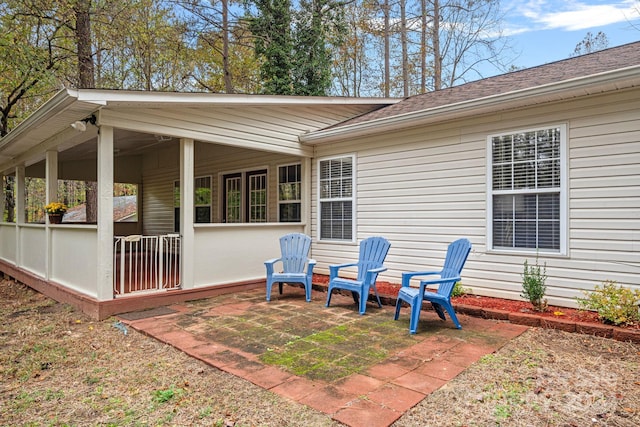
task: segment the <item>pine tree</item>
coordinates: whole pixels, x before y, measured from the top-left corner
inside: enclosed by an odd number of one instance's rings
[[[258,10],[258,15],[250,18],[250,29],[255,38],[255,49],[256,55],[263,57],[264,61],[261,67],[260,76],[263,82],[263,93],[270,94],[290,95],[294,93],[292,77],[292,71],[293,65],[292,61],[293,45],[291,30],[291,4],[289,0],[255,0],[254,3]]]

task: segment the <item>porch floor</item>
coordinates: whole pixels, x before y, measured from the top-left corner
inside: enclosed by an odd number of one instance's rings
[[[423,310],[417,335],[408,335],[409,309],[403,307],[399,321],[393,321],[394,307],[385,306],[381,309],[369,302],[365,316],[358,315],[352,296],[333,294],[331,308],[325,308],[326,293],[314,290],[311,303],[305,302],[303,288],[286,285],[282,296],[274,290],[271,302],[266,302],[264,288],[172,305],[164,308],[120,315],[121,320],[133,328],[171,345],[212,366],[245,379],[261,387],[330,415],[333,419],[350,426],[388,426],[429,394],[441,387],[483,356],[492,353],[526,330],[525,326],[459,315],[463,330],[457,330],[450,321],[442,322],[433,311]]]

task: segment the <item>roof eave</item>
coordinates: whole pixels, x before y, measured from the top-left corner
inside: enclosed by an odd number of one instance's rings
[[[111,107],[118,106],[132,106],[145,105],[156,106],[160,104],[167,105],[212,105],[221,104],[233,106],[249,105],[253,106],[268,105],[301,105],[305,106],[324,105],[389,105],[399,102],[403,98],[387,98],[371,97],[367,98],[345,97],[299,96],[240,94],[228,94],[197,92],[186,93],[182,92],[158,92],[115,90],[85,89],[87,90],[78,90],[78,100],[88,102],[102,102]]]
[[[26,131],[49,117],[53,113],[65,108],[76,100],[72,90],[64,89],[57,93],[47,102],[30,115],[14,129],[1,139],[0,140],[0,151],[7,146],[11,144],[21,136]]]
[[[299,141],[309,144],[318,144],[334,142],[338,140],[364,136],[383,131],[389,131],[463,118],[468,116],[572,98],[623,89],[640,85],[640,65],[602,73],[529,88],[421,110],[384,118],[312,132],[301,136]]]

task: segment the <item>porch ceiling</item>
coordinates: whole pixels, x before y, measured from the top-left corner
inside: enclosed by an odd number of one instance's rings
[[[73,90],[65,89],[56,95],[0,141],[0,171],[11,173],[13,167],[22,164],[29,165],[42,160],[47,150],[58,150],[63,160],[87,159],[94,156],[95,144],[85,144],[96,139],[97,127],[88,124],[86,132],[79,132],[71,128],[70,124],[96,114],[98,126],[106,125],[114,127],[115,147],[121,155],[140,153],[157,145],[181,138],[190,138],[197,141],[306,157],[313,156],[313,147],[300,141],[301,136],[373,110],[398,102],[400,99],[374,98],[301,97],[248,95],[232,95],[201,93],[166,93],[107,90]]]

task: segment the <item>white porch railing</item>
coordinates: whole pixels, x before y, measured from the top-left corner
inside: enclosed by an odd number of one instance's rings
[[[164,291],[164,290],[180,288],[180,236],[176,234],[159,236],[144,236],[140,235],[124,236],[116,236],[114,243],[113,263],[114,273],[114,295],[118,296],[140,292]]]

